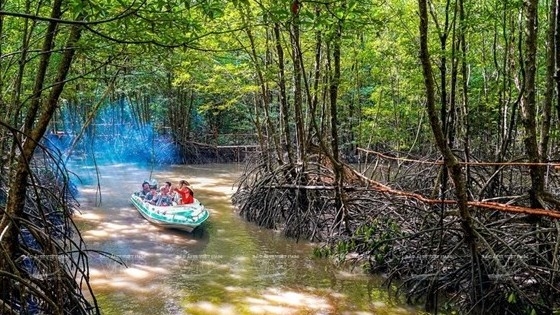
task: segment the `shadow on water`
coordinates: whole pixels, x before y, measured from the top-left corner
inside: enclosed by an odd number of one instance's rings
[[[365,314],[415,314],[415,309],[396,303],[389,293],[381,287],[381,279],[337,268],[325,260],[312,257],[312,246],[305,242],[295,242],[273,231],[262,229],[244,221],[235,214],[230,198],[234,190],[235,181],[241,172],[240,165],[171,166],[153,171],[131,164],[116,164],[101,167],[99,177],[101,193],[97,191],[97,176],[93,169],[75,166],[74,170],[84,182],[80,189],[81,213],[76,216],[76,222],[90,250],[110,252],[112,257],[92,253],[90,259],[91,282],[103,314]],[[202,228],[190,233],[160,228],[144,220],[129,201],[130,193],[139,189],[142,181],[154,177],[159,183],[170,181],[175,184],[181,179],[189,180],[195,191],[195,195],[211,212],[210,218]],[[127,267],[115,263],[113,259],[121,260]]]

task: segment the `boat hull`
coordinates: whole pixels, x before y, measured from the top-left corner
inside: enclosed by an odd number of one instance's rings
[[[142,216],[151,223],[167,228],[176,229],[191,232],[206,221],[210,215],[208,211],[196,198],[194,203],[186,205],[168,206],[155,206],[143,201],[139,196],[133,194],[131,197],[131,202]]]

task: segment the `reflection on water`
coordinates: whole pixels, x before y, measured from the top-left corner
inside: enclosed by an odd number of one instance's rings
[[[275,231],[264,230],[242,220],[235,214],[230,201],[235,182],[242,169],[237,165],[173,166],[153,171],[130,164],[102,166],[99,176],[101,193],[97,190],[96,175],[93,169],[75,167],[74,171],[79,174],[84,184],[80,191],[81,214],[75,217],[89,250],[107,252],[111,255],[93,252],[90,257],[91,282],[103,314],[344,314],[414,314],[414,309],[396,305],[385,290],[379,288],[382,280],[337,269],[325,260],[312,257],[312,248],[309,244],[286,239]],[[195,196],[212,212],[209,221],[200,229],[191,234],[157,227],[144,220],[129,201],[130,193],[139,190],[142,180],[152,177],[161,182],[168,180],[175,184],[184,177],[193,185]]]

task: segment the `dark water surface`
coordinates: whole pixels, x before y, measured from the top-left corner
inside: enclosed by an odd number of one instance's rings
[[[276,232],[262,229],[240,219],[233,209],[230,198],[235,189],[235,182],[242,170],[240,165],[218,164],[195,166],[173,166],[155,170],[131,164],[114,164],[101,167],[98,175],[93,168],[76,167],[75,171],[83,181],[80,191],[81,214],[76,216],[76,221],[90,250],[106,251],[125,263],[124,267],[101,255],[92,253],[90,259],[91,283],[103,314],[144,314],[148,315],[169,314],[415,314],[416,310],[394,303],[386,290],[381,288],[382,280],[334,267],[328,260],[313,258],[311,244],[286,239]],[[153,177],[160,183],[167,180],[176,185],[180,179],[187,179],[193,186],[196,196],[212,213],[206,225],[192,234],[159,228],[144,220],[129,201],[130,193],[139,190],[142,180]],[[97,177],[100,185],[98,190]]]

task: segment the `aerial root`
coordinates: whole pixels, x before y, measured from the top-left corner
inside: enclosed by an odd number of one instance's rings
[[[424,302],[426,309],[435,309],[450,304],[473,313],[505,313],[510,314],[549,313],[559,304],[560,227],[558,222],[549,216],[540,217],[535,221],[525,214],[505,212],[500,207],[492,208],[484,205],[494,203],[511,207],[527,208],[527,198],[523,198],[524,173],[513,167],[506,175],[495,176],[496,169],[492,166],[470,170],[469,188],[474,200],[485,200],[484,204],[472,203],[470,208],[477,240],[474,248],[464,241],[464,233],[455,203],[438,203],[433,200],[453,200],[452,187],[444,192],[445,199],[435,195],[434,185],[440,185],[441,165],[431,164],[397,163],[375,160],[361,178],[345,175],[343,201],[350,233],[331,229],[336,219],[334,173],[328,163],[313,161],[303,165],[282,164],[272,168],[264,162],[249,164],[233,200],[243,217],[262,226],[282,230],[287,236],[321,242],[325,245],[317,250],[316,254],[338,257],[341,262],[350,260],[360,263],[373,273],[384,273],[387,278],[387,285],[396,284],[400,292],[412,303]],[[552,205],[556,199],[552,193],[543,199]],[[558,185],[558,177],[549,177],[549,184]],[[389,182],[398,189],[387,187],[381,182]],[[502,180],[507,177],[508,182],[494,182],[486,179]],[[392,190],[410,192],[406,194],[394,194]],[[426,196],[424,200],[414,195]]]

